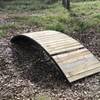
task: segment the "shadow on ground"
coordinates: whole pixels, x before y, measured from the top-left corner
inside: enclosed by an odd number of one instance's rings
[[[47,88],[51,89],[54,88],[54,84],[56,84],[59,88],[59,84],[60,85],[68,84],[68,82],[61,72],[59,70],[58,72],[57,66],[52,62],[54,61],[51,61],[50,57],[48,57],[46,53],[42,50],[40,50],[34,47],[34,45],[26,43],[22,43],[18,44],[13,44],[12,47],[13,52],[13,56],[15,63],[14,61],[16,68],[16,69],[22,78],[27,79],[41,86],[42,89],[42,87],[47,89]]]

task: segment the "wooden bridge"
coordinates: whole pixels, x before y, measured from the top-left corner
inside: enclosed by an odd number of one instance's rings
[[[84,46],[74,39],[70,37],[69,36],[62,33],[56,31],[52,31],[48,30],[49,31],[42,31],[38,32],[26,33],[25,34],[16,36],[11,39],[11,42],[16,43],[21,39],[32,40],[34,44],[36,44],[41,48],[46,51],[48,55],[49,55],[51,59],[57,66],[59,68],[69,81],[70,82],[72,82],[87,76],[91,75],[95,73],[100,72],[100,63],[89,50],[84,47]]]

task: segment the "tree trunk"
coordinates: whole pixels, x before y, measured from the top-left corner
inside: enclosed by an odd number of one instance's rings
[[[62,0],[62,3],[65,8],[69,10],[70,10],[70,0]]]

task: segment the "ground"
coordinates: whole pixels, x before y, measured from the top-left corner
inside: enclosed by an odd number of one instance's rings
[[[10,40],[13,36],[17,34],[21,34],[25,32],[28,32],[48,29],[52,29],[60,31],[65,33],[71,36],[79,41],[86,47],[100,60],[100,13],[99,15],[100,9],[100,3],[99,1],[95,1],[93,2],[87,2],[83,3],[81,2],[72,4],[72,11],[69,12],[67,11],[57,3],[57,4],[47,6],[45,10],[42,4],[42,7],[38,6],[43,10],[31,11],[29,9],[24,12],[23,11],[24,7],[22,5],[20,11],[22,12],[17,12],[16,9],[19,10],[17,6],[15,10],[14,11],[13,6],[9,6],[4,9],[3,7],[2,7],[0,15],[0,37],[1,35],[0,44],[0,100],[99,100],[100,98],[100,73],[93,75],[77,81],[73,83],[69,84],[65,79],[61,73],[57,71],[54,64],[52,64],[50,60],[47,56],[43,51],[40,52],[33,48],[31,46],[27,48],[28,44],[20,46],[11,44]],[[34,10],[34,7],[30,9]],[[27,4],[28,6],[28,1]]]

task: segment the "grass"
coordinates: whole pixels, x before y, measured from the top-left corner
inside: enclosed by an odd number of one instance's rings
[[[46,94],[44,95],[38,95],[36,98],[36,100],[52,100],[52,98],[47,96]]]
[[[12,4],[14,4],[13,7],[8,7],[7,10],[9,9],[11,11],[15,9],[16,10],[21,9],[21,12],[23,8],[19,8],[19,4],[22,6],[24,5],[25,8],[24,9],[28,11],[28,12],[33,10],[33,16],[15,16],[10,18],[13,19],[15,23],[14,24],[0,25],[0,34],[6,30],[8,30],[10,28],[18,28],[26,25],[31,27],[35,25],[38,27],[42,27],[44,29],[48,29],[60,31],[69,34],[77,32],[77,33],[81,32],[85,32],[86,30],[91,28],[96,29],[97,32],[100,32],[100,1],[94,1],[71,3],[71,11],[66,11],[68,10],[64,9],[60,3],[56,3],[52,5],[42,5],[37,7],[33,6],[31,10],[31,5],[29,8],[30,3],[34,2],[34,0],[33,1],[30,0],[26,2],[25,1],[25,5],[21,0],[18,2],[15,0],[15,2],[13,0]],[[35,4],[37,5],[39,5],[39,3],[36,4],[36,1]],[[14,7],[15,4],[18,5]],[[36,0],[39,2],[41,1]],[[32,2],[28,2],[30,1],[31,1]],[[44,6],[46,7],[41,7]],[[27,4],[27,8],[26,6]]]
[[[45,4],[44,0],[9,0],[11,1],[7,0],[9,1],[2,1],[4,0],[0,1],[0,10],[6,12],[7,11],[11,12],[9,11],[20,12],[28,11],[32,11],[48,8],[46,7],[50,7],[49,6]]]

